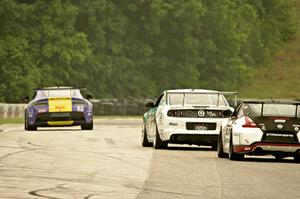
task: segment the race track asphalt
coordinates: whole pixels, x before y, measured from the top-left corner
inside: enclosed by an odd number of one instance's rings
[[[154,199],[165,198],[169,199],[176,198],[199,198],[218,199],[227,198],[231,199],[248,198],[287,198],[292,199],[300,198],[300,164],[294,163],[292,159],[285,159],[279,161],[270,156],[262,157],[248,157],[243,161],[233,161],[217,158],[216,152],[207,147],[203,147],[183,145],[171,145],[167,150],[155,150],[151,148],[143,148],[140,143],[141,129],[141,118],[108,118],[108,119],[95,119],[94,131],[82,131],[79,127],[41,128],[34,132],[25,131],[23,125],[19,124],[0,125],[0,198],[45,198],[54,199],[77,198],[87,199],[102,198],[123,198]]]

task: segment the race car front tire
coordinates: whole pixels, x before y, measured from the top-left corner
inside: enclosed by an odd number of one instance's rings
[[[26,117],[25,122],[25,130],[30,131],[36,131],[37,130],[37,126],[35,125],[30,125]]]

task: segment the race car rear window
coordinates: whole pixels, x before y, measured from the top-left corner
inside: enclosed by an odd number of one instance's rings
[[[56,89],[58,90],[52,89],[54,90],[38,90],[37,92],[36,99],[46,98],[50,98],[67,97],[72,97],[83,98],[79,90],[80,89]]]
[[[169,97],[169,104],[172,105],[183,105],[183,102],[184,94],[170,94],[168,95]]]
[[[219,94],[205,94],[197,93],[179,94],[175,93],[177,94],[169,94],[169,104],[172,105],[183,105],[183,103],[186,105],[194,105],[215,106],[219,105],[220,106],[227,106],[224,96]],[[219,95],[219,99],[218,101],[218,97]]]
[[[280,116],[291,117],[295,117],[296,107],[296,105],[290,104],[264,104],[263,107],[263,116]],[[259,115],[261,114],[262,104],[246,104],[245,107],[246,113],[248,109],[248,111],[253,113],[257,115]],[[299,114],[299,109],[297,114],[298,116]]]

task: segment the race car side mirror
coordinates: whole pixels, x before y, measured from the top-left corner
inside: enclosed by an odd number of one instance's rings
[[[29,96],[25,96],[22,100],[24,101],[22,102],[28,103],[29,101]]]
[[[152,108],[154,107],[154,102],[147,102],[145,105],[145,107]]]
[[[89,94],[86,96],[87,100],[89,100],[93,98],[93,96]]]
[[[223,116],[226,117],[231,117],[233,113],[233,110],[232,109],[228,109],[228,110],[223,111]]]

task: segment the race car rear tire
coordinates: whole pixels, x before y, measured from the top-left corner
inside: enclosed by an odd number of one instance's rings
[[[274,156],[276,160],[280,161],[285,157],[283,155],[279,154],[275,154]]]
[[[28,130],[27,123],[27,119],[26,114],[25,112],[24,121],[24,129],[27,130]],[[26,110],[25,109],[25,111],[26,111]]]
[[[25,116],[25,125],[24,123],[25,127],[25,130],[30,131],[36,131],[37,130],[37,126],[35,125],[30,125],[26,115]]]
[[[300,150],[298,150],[294,156],[294,161],[298,163],[300,163]]]
[[[155,136],[153,145],[154,149],[166,149],[168,145],[168,142],[166,141],[162,141],[159,135],[158,130],[156,125],[156,136]]]
[[[93,122],[90,123],[82,124],[81,127],[82,130],[93,130]]]
[[[143,122],[142,131],[142,146],[145,147],[151,147],[153,144],[148,141],[146,129],[145,125]]]
[[[217,154],[219,158],[226,158],[227,156],[228,155],[224,153],[223,149],[222,136],[220,132],[219,136],[217,148]]]
[[[244,154],[239,154],[234,152],[232,141],[231,139],[230,143],[229,152],[228,156],[230,160],[243,160],[244,158]]]
[[[215,143],[211,145],[213,151],[217,151],[218,147],[217,143]]]
[[[28,124],[28,120],[27,122],[27,130],[30,131],[36,131],[37,130],[37,126],[36,125],[32,125]]]

